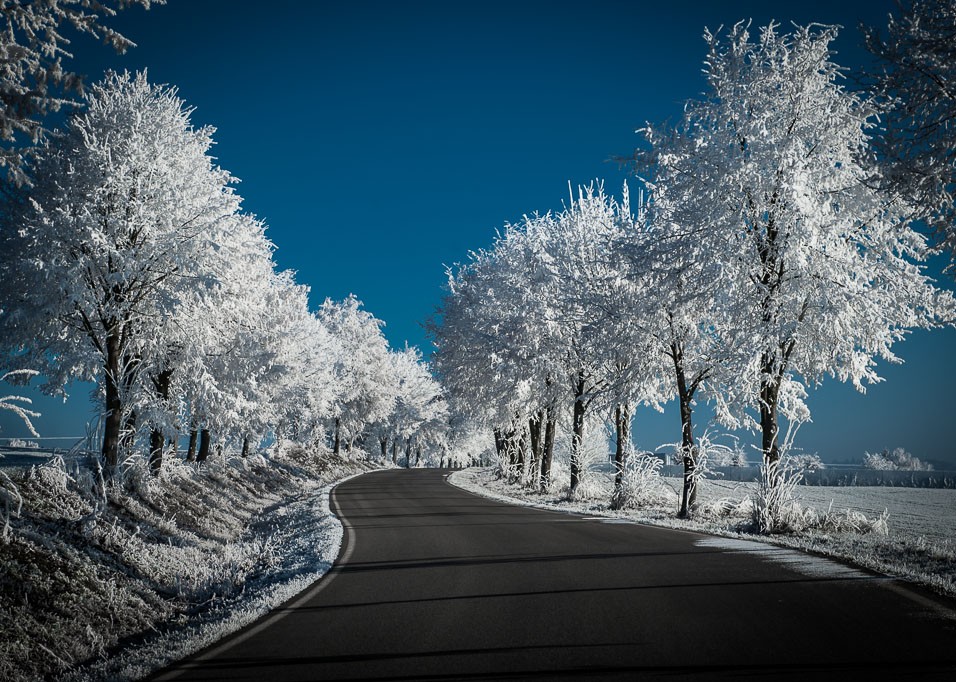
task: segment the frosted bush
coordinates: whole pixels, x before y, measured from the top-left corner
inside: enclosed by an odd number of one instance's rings
[[[63,458],[58,455],[38,466],[31,467],[29,477],[41,481],[51,489],[63,492],[67,491],[68,483],[72,481],[72,477],[66,472],[66,467]]]
[[[796,531],[802,529],[803,525],[802,511],[794,495],[795,489],[802,479],[802,473],[787,462],[785,457],[771,462],[765,462],[761,465],[758,486],[752,497],[752,521],[757,531],[761,533],[774,533]]]
[[[493,470],[496,476],[510,483],[516,482],[520,476],[520,472],[516,463],[512,462],[512,457],[507,451],[500,453],[496,453],[493,459]]]
[[[812,508],[803,508],[796,499],[795,490],[802,479],[802,471],[794,468],[785,457],[775,462],[764,464],[761,468],[761,478],[752,499],[752,519],[755,529],[761,533],[777,533],[810,531],[871,533],[886,535],[888,531],[887,523],[888,513],[885,512],[875,519],[869,519],[861,513],[853,510],[834,512],[831,504],[825,513]]]
[[[699,503],[695,511],[695,515],[704,518],[718,519],[729,518],[748,518],[753,516],[753,503],[752,499],[748,498],[723,497]]]
[[[593,500],[606,499],[610,492],[603,475],[594,475],[597,473],[591,465],[582,466],[579,475],[579,480],[574,499],[587,500]],[[570,487],[568,483],[566,486],[568,495],[570,494]],[[567,480],[570,481],[570,472]]]
[[[860,512],[848,509],[840,511],[834,511],[832,501],[825,513],[812,509],[803,510],[803,519],[804,529],[812,529],[837,533],[853,532],[863,534],[871,533],[884,536],[888,535],[888,529],[887,520],[889,515],[886,510],[879,516],[874,519],[870,519]]]
[[[677,496],[659,473],[664,461],[655,456],[642,454],[629,457],[624,467],[621,486],[614,491],[611,498],[611,508],[616,509],[637,509],[657,506],[662,507],[674,506]]]
[[[786,458],[788,464],[796,470],[799,470],[805,473],[818,471],[824,469],[825,465],[819,456],[815,454],[805,454],[801,455],[788,455]]]
[[[40,466],[32,466],[21,481],[25,495],[30,499],[31,512],[54,519],[77,520],[94,510],[88,496],[76,484],[76,479],[66,471],[66,465],[62,457],[58,456]]]
[[[863,466],[868,469],[883,470],[928,471],[933,469],[931,464],[923,462],[902,448],[895,448],[891,453],[887,448],[879,453],[864,453]]]

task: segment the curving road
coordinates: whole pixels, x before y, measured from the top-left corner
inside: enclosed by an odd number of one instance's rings
[[[445,482],[446,470],[392,470],[362,475],[335,488],[332,500],[347,529],[341,555],[329,574],[306,592],[246,630],[160,674],[157,679],[208,680],[357,680],[634,679],[640,677],[683,679],[956,679],[956,604],[929,597],[890,580],[821,559],[756,543],[721,540],[698,534],[517,507],[474,496]]]

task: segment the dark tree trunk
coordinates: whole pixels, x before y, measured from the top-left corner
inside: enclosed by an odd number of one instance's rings
[[[340,454],[341,441],[340,438],[340,419],[336,417],[334,425],[334,430],[333,451],[336,455]]]
[[[684,468],[683,486],[679,516],[685,519],[689,514],[691,509],[696,503],[697,493],[695,481],[695,474],[697,462],[697,455],[693,432],[692,414],[693,408],[692,402],[695,387],[688,387],[680,350],[676,346],[672,346],[678,392],[682,434],[681,447],[681,452]]]
[[[387,453],[388,437],[380,437],[379,439],[380,443],[380,447],[381,455],[382,460],[385,461],[387,457]]]
[[[553,458],[553,454],[556,426],[556,417],[553,409],[547,411],[546,416],[545,432],[541,463],[540,480],[540,484],[542,492],[546,491],[550,487],[551,481],[551,469]]]
[[[412,441],[412,437],[407,437],[406,442],[405,461],[406,469],[411,468],[411,461]]]
[[[524,428],[516,430],[515,459],[515,463],[517,474],[517,480],[521,480],[526,471],[527,459],[527,434]]]
[[[206,461],[209,455],[211,440],[209,429],[203,428],[200,433],[200,443],[197,458],[197,462],[201,463]]]
[[[397,437],[394,437],[392,441],[392,463],[397,465],[398,439]]]
[[[102,447],[102,455],[104,467],[104,474],[107,479],[112,479],[116,472],[118,464],[123,411],[119,385],[120,375],[120,360],[121,356],[119,346],[120,342],[118,333],[110,332],[106,339],[106,357],[104,382],[105,400],[105,409],[104,432]]]
[[[581,472],[581,455],[584,441],[586,406],[584,399],[586,380],[584,372],[578,372],[578,377],[575,384],[575,398],[573,406],[572,427],[572,438],[570,458],[570,484],[569,497],[573,498],[580,482]]]
[[[416,457],[415,466],[418,467],[420,463],[421,458],[421,454],[422,452],[420,447],[416,448]]]
[[[248,457],[250,449],[250,439],[248,435],[243,438],[241,456],[244,458]]]
[[[529,470],[528,485],[538,490],[540,484],[540,475],[543,444],[543,434],[545,418],[545,414],[543,410],[539,410],[533,417],[529,419],[529,426],[530,448],[529,455],[530,463]]]
[[[192,462],[196,460],[198,433],[197,429],[194,426],[190,431],[186,460]]]
[[[629,406],[624,405],[618,405],[615,410],[615,421],[616,443],[614,461],[616,473],[615,478],[615,498],[619,495],[624,483],[624,473],[629,452],[631,415]]]
[[[162,467],[164,444],[165,439],[162,431],[153,427],[150,436],[150,443],[149,466],[150,470],[153,475],[158,475]],[[151,378],[158,398],[164,404],[168,403],[172,378],[174,373],[174,369],[166,369],[158,375]],[[132,430],[135,431],[135,425]]]
[[[495,447],[499,460],[503,460],[506,453],[506,440],[501,431],[502,430],[496,428],[493,433],[494,435]]]
[[[155,476],[159,474],[162,466],[165,439],[161,430],[153,429],[150,434],[150,443],[149,466],[151,474]]]
[[[762,363],[763,380],[761,385],[759,405],[760,409],[760,420],[762,435],[762,450],[765,464],[776,463],[780,456],[779,441],[778,408],[780,379],[772,359],[765,356]]]

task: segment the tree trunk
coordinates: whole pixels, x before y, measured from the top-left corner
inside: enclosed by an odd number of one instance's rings
[[[515,462],[517,474],[517,479],[520,483],[526,472],[527,461],[528,457],[526,452],[528,439],[526,430],[523,428],[516,430],[516,458]]]
[[[680,354],[675,354],[675,365],[679,402],[682,434],[681,451],[684,468],[683,487],[679,517],[686,518],[695,504],[697,496],[696,481],[696,474],[697,455],[693,432],[692,413],[693,407],[692,403],[694,390],[688,387]]]
[[[538,490],[540,484],[540,474],[543,444],[544,414],[544,410],[539,410],[533,417],[529,419],[529,426],[530,448],[529,455],[530,463],[529,470],[528,485]]]
[[[584,442],[586,405],[584,399],[586,383],[585,373],[580,371],[575,386],[575,398],[573,407],[572,438],[570,458],[570,484],[569,497],[573,499],[581,479],[581,456]]]
[[[493,430],[496,453],[498,456],[499,460],[503,460],[506,454],[506,441],[500,429],[496,428]]]
[[[772,358],[764,357],[762,364],[762,373],[763,377],[760,389],[759,407],[762,436],[762,450],[765,464],[770,464],[779,460],[780,454],[778,438],[779,434],[778,415],[779,388],[781,380],[778,374],[775,370]]]
[[[415,466],[418,467],[420,463],[421,457],[421,452],[422,452],[420,447],[416,448],[416,457]]]
[[[387,457],[387,451],[388,437],[379,437],[380,444],[381,458],[384,463]]]
[[[186,458],[187,461],[192,462],[196,460],[198,432],[194,426],[190,431],[189,440]]]
[[[540,488],[543,493],[550,487],[551,481],[551,469],[553,458],[553,454],[556,426],[556,417],[553,409],[546,411],[546,417],[545,432],[541,463],[540,472]]]
[[[392,445],[392,463],[397,465],[398,438],[393,436]]]
[[[411,457],[412,443],[412,439],[410,436],[406,438],[405,464],[406,469],[411,468]]]
[[[153,428],[150,435],[150,443],[149,466],[152,475],[159,475],[162,465],[165,438],[161,429]],[[172,377],[174,373],[174,369],[165,369],[156,376],[151,377],[157,396],[163,404],[168,404]],[[135,423],[135,413],[130,414]],[[135,425],[132,430],[135,431]]]
[[[244,458],[248,457],[250,449],[250,439],[247,434],[243,439],[241,455]]]
[[[616,473],[615,478],[615,499],[620,495],[624,482],[624,473],[630,448],[630,422],[631,418],[630,409],[627,405],[618,405],[615,410],[615,421],[616,443],[614,460]]]
[[[153,429],[150,434],[150,443],[149,468],[152,475],[157,476],[161,470],[162,464],[165,439],[161,430]]]
[[[104,382],[105,400],[105,409],[104,432],[102,447],[102,455],[104,467],[104,475],[107,480],[112,479],[117,470],[118,464],[122,423],[122,401],[119,388],[120,370],[120,364],[119,335],[115,332],[110,332],[106,339],[106,357]]]
[[[334,432],[333,451],[336,455],[340,454],[340,447],[341,443],[340,438],[340,419],[336,417],[334,425]]]
[[[196,462],[202,463],[206,461],[209,455],[211,440],[209,429],[203,428],[200,433],[200,444]]]

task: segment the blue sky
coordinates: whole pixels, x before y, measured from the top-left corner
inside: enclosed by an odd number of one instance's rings
[[[858,2],[520,2],[244,2],[236,0],[169,0],[168,6],[123,11],[113,23],[139,46],[121,58],[91,40],[76,41],[74,67],[96,81],[106,68],[148,69],[152,81],[176,85],[194,112],[194,122],[217,126],[215,153],[221,165],[242,180],[238,188],[247,210],[266,220],[280,267],[298,271],[298,281],[312,286],[312,304],[354,293],[387,325],[385,331],[395,348],[407,342],[429,350],[421,325],[441,299],[445,265],[466,260],[468,250],[490,246],[497,228],[528,213],[560,208],[568,187],[601,177],[616,194],[629,172],[608,159],[629,153],[639,140],[633,131],[644,123],[678,117],[683,101],[702,92],[703,31],[751,17],[757,27],[770,21],[837,23],[845,27],[836,46],[838,63],[855,68],[866,60],[857,28],[860,21],[883,26],[893,0]],[[886,381],[863,396],[832,381],[810,395],[814,422],[803,427],[797,444],[830,460],[859,459],[865,450],[902,446],[922,458],[955,460],[951,389],[956,379],[952,329],[916,334],[898,348],[907,365],[885,368]],[[42,435],[80,435],[89,416],[85,385],[66,406],[40,401]],[[662,415],[640,412],[634,429],[637,443],[648,448],[679,439],[679,422],[675,408]],[[19,435],[18,427],[4,416],[0,435]]]

